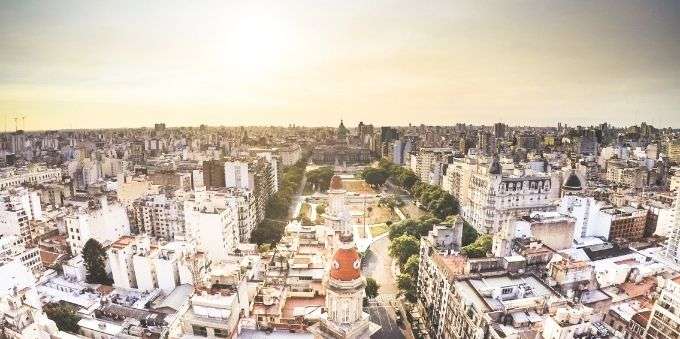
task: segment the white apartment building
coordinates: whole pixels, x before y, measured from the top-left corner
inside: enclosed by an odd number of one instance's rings
[[[451,148],[420,148],[417,154],[411,156],[415,163],[413,167],[411,168],[423,182],[434,185],[441,185],[443,174],[443,169],[454,152]]]
[[[462,198],[468,196],[469,186],[467,183],[469,183],[472,173],[471,168],[476,165],[476,159],[472,158],[466,158],[462,159],[455,159],[450,163],[447,166],[445,175],[442,180],[442,189],[448,192],[462,203],[463,202]]]
[[[192,189],[196,190],[194,189],[200,188],[205,186],[203,176],[203,171],[199,169],[194,169],[196,170],[192,170],[191,175],[192,185]]]
[[[213,199],[214,195],[211,195],[205,192],[196,192],[195,196],[191,196],[184,202],[184,209],[186,233],[188,239],[195,241],[197,250],[204,252],[210,260],[223,260],[235,249],[239,242],[240,233],[238,228],[237,217],[232,210],[227,204],[226,200],[220,199]]]
[[[131,206],[131,219],[133,228],[139,233],[146,234],[169,241],[178,236],[183,237],[186,233],[186,225],[185,214],[189,211],[184,208],[185,200],[203,201],[207,204],[211,204],[218,208],[230,209],[236,222],[238,234],[234,236],[233,243],[245,242],[249,241],[252,232],[256,225],[257,205],[252,191],[235,188],[225,188],[206,191],[204,187],[196,189],[193,196],[183,194],[179,191],[169,194],[156,194],[137,199]]]
[[[531,214],[518,219],[509,221],[502,226],[499,232],[493,234],[493,246],[492,251],[496,257],[503,257],[513,255],[512,250],[513,240],[519,238],[540,240],[542,244],[547,246],[554,250],[561,250],[570,248],[573,243],[573,237],[575,226],[575,218],[556,212],[534,212]]]
[[[608,239],[611,225],[611,216],[601,211],[609,207],[605,202],[597,200],[592,197],[587,197],[575,195],[569,195],[561,198],[558,210],[559,212],[570,216],[576,219],[574,231],[574,240],[578,243],[587,237],[598,237]]]
[[[232,188],[240,188],[250,190],[254,190],[254,179],[249,174],[248,167],[248,163],[244,161],[229,161],[224,163],[225,181],[225,187]]]
[[[445,315],[448,311],[448,305],[453,277],[463,273],[465,258],[456,254],[460,251],[463,223],[457,223],[452,227],[437,225],[429,233],[427,237],[422,237],[420,244],[420,259],[417,290],[420,306],[428,312],[427,323],[436,337],[443,337]]]
[[[673,205],[675,217],[673,225],[669,233],[668,234],[668,238],[665,245],[664,252],[665,257],[670,260],[676,264],[680,265],[680,192],[677,192],[675,201]]]
[[[172,240],[177,233],[179,235],[184,234],[184,211],[181,197],[169,196],[165,194],[154,194],[137,199],[133,203],[131,209],[132,225],[138,233],[143,233],[167,240]]]
[[[117,203],[109,204],[105,196],[100,196],[93,208],[78,207],[67,215],[64,219],[67,232],[67,242],[70,247],[72,255],[76,255],[80,253],[86,242],[91,238],[96,240],[105,246],[117,240],[122,236],[130,234],[130,226],[128,216],[124,207]]]
[[[653,307],[649,322],[648,322],[644,337],[651,339],[665,339],[680,338],[680,277],[666,280],[660,295]]]
[[[36,183],[38,184],[53,181],[60,180],[62,175],[61,169],[55,168],[49,168],[42,166],[36,166],[28,168],[20,169],[13,168],[0,172],[0,189],[4,189],[6,188],[20,185],[24,183]]]
[[[271,180],[271,194],[277,193],[279,188],[278,167],[279,164],[277,158],[273,154],[268,152],[258,153],[257,156],[261,158],[266,160],[270,165],[268,168],[270,172]]]
[[[463,185],[468,185],[466,195],[461,195],[460,200],[463,217],[476,229],[482,233],[496,233],[504,223],[514,218],[536,211],[550,211],[555,209],[556,197],[552,186],[560,183],[553,183],[553,178],[549,174],[517,169],[506,171],[502,169],[498,159],[494,159],[488,167],[481,163],[471,166],[470,181],[462,181]]]
[[[667,204],[659,200],[649,200],[642,205],[648,209],[649,217],[652,217],[656,219],[656,227],[654,233],[656,235],[664,237],[668,237],[672,231],[674,227],[675,221],[675,210],[673,204]]]
[[[16,262],[21,264],[27,268],[37,277],[43,272],[43,265],[40,256],[39,248],[36,247],[28,248],[24,247],[24,242],[22,238],[16,235],[0,235],[0,261],[8,262]]]
[[[31,221],[36,220],[43,220],[43,215],[39,197],[37,192],[32,192],[25,188],[20,187],[18,188],[13,188],[0,192],[0,234],[15,235],[21,236],[24,242],[28,244],[32,242],[34,235],[32,234]]]
[[[0,262],[0,282],[0,319],[2,319],[2,327],[3,337],[10,338],[65,338],[73,336],[59,331],[54,321],[50,320],[43,311],[40,297],[35,288],[35,279],[25,267],[15,262]]]
[[[283,166],[292,166],[300,160],[302,156],[302,150],[299,144],[295,144],[286,146],[278,148],[278,153],[281,158],[281,162]]]
[[[127,289],[138,289],[144,291],[150,291],[158,288],[169,294],[177,286],[183,284],[193,284],[192,266],[204,258],[197,254],[193,245],[189,242],[179,241],[157,244],[151,242],[151,238],[145,235],[138,236],[123,236],[113,243],[107,252],[108,262],[110,266],[114,282],[114,286]]]
[[[237,242],[245,243],[249,242],[251,234],[257,225],[257,203],[252,191],[237,189],[228,189],[223,191],[209,191],[212,200],[224,199],[224,205],[230,208],[234,217],[238,231],[238,240],[235,239],[236,244]]]

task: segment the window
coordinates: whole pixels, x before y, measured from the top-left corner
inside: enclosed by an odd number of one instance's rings
[[[229,336],[229,331],[226,329],[215,328],[214,331],[214,336],[216,337],[225,338]]]
[[[194,325],[193,324],[192,329],[194,335],[205,336],[203,337],[207,336],[207,331],[206,327]]]

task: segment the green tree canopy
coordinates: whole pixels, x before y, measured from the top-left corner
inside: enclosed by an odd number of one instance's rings
[[[492,243],[492,238],[489,234],[485,234],[480,236],[472,243],[462,248],[461,253],[471,258],[481,258],[486,257],[486,254],[491,251]]]
[[[273,195],[268,202],[265,212],[268,219],[263,220],[253,231],[249,242],[259,244],[269,244],[278,242],[283,234],[285,225],[275,220],[267,220],[270,219],[287,219],[294,196],[297,192],[301,184],[303,178],[309,155],[307,154],[293,165],[283,169],[282,182],[278,192]]]
[[[415,302],[417,296],[416,292],[417,282],[410,276],[403,273],[398,275],[397,280],[397,285],[404,295],[406,299],[410,302]]]
[[[88,283],[99,284],[111,284],[110,280],[107,275],[105,268],[106,253],[101,245],[97,240],[90,238],[85,244],[82,250],[82,255],[85,267],[87,271],[86,280]]]
[[[390,227],[389,234],[389,239],[395,239],[403,235],[411,235],[417,238],[427,235],[430,230],[432,230],[434,225],[441,223],[441,219],[425,216],[419,219],[406,219],[396,223]]]
[[[373,299],[377,297],[380,286],[376,281],[375,279],[369,277],[367,278],[366,279],[366,285],[365,289],[366,297],[370,299]]]
[[[77,324],[80,319],[77,315],[75,307],[67,304],[57,303],[48,303],[43,306],[43,309],[49,319],[53,320],[56,324],[59,330],[73,333],[78,333],[79,327]]]
[[[466,246],[474,242],[478,237],[478,233],[469,223],[465,222],[464,222],[463,226],[462,241],[462,246]]]
[[[260,245],[265,244],[270,244],[277,243],[281,238],[284,232],[284,230],[286,223],[277,221],[265,219],[255,228],[251,234],[250,242]]]
[[[405,274],[407,274],[417,279],[419,270],[420,257],[418,254],[414,254],[409,257],[403,266],[402,271]]]
[[[366,167],[361,173],[361,177],[370,185],[374,187],[381,186],[385,183],[388,178],[390,174],[388,170],[379,168]]]
[[[410,256],[418,254],[420,245],[419,241],[415,236],[405,234],[393,240],[392,241],[389,246],[389,255],[396,259],[401,267],[404,264]]]
[[[314,185],[320,191],[325,191],[329,189],[330,181],[334,174],[334,169],[329,166],[325,166],[310,171],[306,173],[307,178],[307,182]]]

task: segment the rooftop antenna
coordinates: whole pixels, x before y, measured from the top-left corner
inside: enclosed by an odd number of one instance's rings
[[[24,116],[26,115],[22,116],[22,128],[25,132],[26,128],[25,121],[26,116]]]
[[[18,117],[14,117],[15,127],[15,132],[19,131],[18,130]]]

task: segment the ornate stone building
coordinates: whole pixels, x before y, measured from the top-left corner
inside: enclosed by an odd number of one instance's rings
[[[346,190],[343,188],[342,179],[336,175],[332,177],[328,192],[328,207],[323,217],[324,217],[326,225],[330,227],[337,232],[343,230],[349,217],[345,204],[346,196]]]
[[[347,226],[347,221],[341,216],[345,214],[344,196],[345,192],[342,188],[342,183],[339,176],[334,176],[331,180],[329,195],[329,213],[326,217],[327,222],[333,223],[334,229],[338,235],[338,244],[332,259],[330,267],[323,281],[326,292],[326,311],[322,314],[318,323],[309,328],[316,338],[347,338],[351,339],[368,338],[381,327],[369,321],[369,313],[363,312],[363,300],[365,293],[366,280],[361,273],[361,258],[354,243],[351,228]]]

